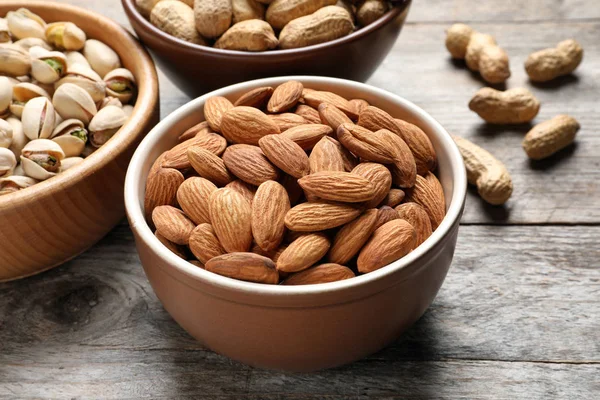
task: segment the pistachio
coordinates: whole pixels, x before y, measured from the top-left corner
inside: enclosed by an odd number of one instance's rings
[[[128,118],[132,115],[134,107],[131,105],[124,105],[123,107],[123,111]]]
[[[0,74],[5,74],[10,76],[19,77],[28,74],[31,69],[31,59],[27,50],[13,44],[0,46]]]
[[[8,27],[12,35],[18,39],[33,37],[45,39],[45,28],[46,24],[42,18],[25,8],[21,8],[15,11],[9,11],[6,16]]]
[[[18,102],[25,103],[34,98],[39,97],[45,97],[50,99],[50,96],[48,92],[39,86],[35,84],[27,82],[22,82],[13,86],[13,100]]]
[[[67,157],[61,161],[61,172],[63,172],[73,167],[74,166],[79,164],[84,161],[84,159],[80,157]]]
[[[99,147],[106,143],[120,128],[126,121],[127,117],[121,108],[114,106],[107,106],[98,112],[89,124],[90,138],[90,142],[94,147]]]
[[[98,110],[100,110],[108,106],[115,106],[123,109],[123,105],[120,100],[114,97],[110,96],[106,97],[102,100],[102,101],[98,103]]]
[[[46,97],[36,97],[25,104],[22,115],[23,130],[25,134],[30,140],[41,139],[45,139],[50,137],[55,127],[55,112],[52,104]]]
[[[34,79],[44,84],[50,84],[56,82],[63,76],[64,76],[67,70],[67,64],[66,57],[60,52],[54,51],[50,52],[40,47],[34,47],[29,50],[36,49],[40,49],[42,53],[31,59],[31,74]]]
[[[10,32],[9,31],[7,22],[5,18],[0,18],[0,43],[4,43],[12,41],[11,40]]]
[[[20,165],[19,158],[21,156],[16,156],[15,154],[15,157],[17,161],[17,165],[14,169],[11,176],[26,176],[26,174],[25,174],[21,164]]]
[[[9,148],[14,154],[18,158],[21,154],[22,150],[29,140],[23,131],[22,122],[17,118],[13,117],[9,117],[6,121],[11,125],[12,131],[12,142]]]
[[[12,99],[13,86],[14,84],[6,77],[0,76],[0,118],[7,116]]]
[[[25,176],[18,176],[15,175],[0,179],[0,196],[9,194],[31,186],[39,182],[38,181],[29,177]]]
[[[11,146],[13,137],[13,132],[12,125],[5,120],[4,119],[0,119],[0,148],[7,148],[7,149]]]
[[[12,175],[13,171],[17,164],[16,158],[12,151],[2,147],[0,147],[0,178],[6,177]]]
[[[119,57],[116,52],[105,44],[95,39],[88,39],[85,43],[83,50],[83,54],[89,63],[93,70],[101,76],[104,76],[111,71],[121,67],[121,63]]]
[[[135,79],[132,73],[127,69],[121,67],[110,72],[103,78],[106,85],[107,95],[115,97],[121,101],[121,103],[125,104],[129,102],[134,94],[135,90]]]
[[[36,80],[32,80],[32,84],[37,86],[42,89],[43,89],[51,98],[55,90],[54,84],[52,84],[42,83]]]
[[[40,180],[45,180],[57,174],[60,170],[61,164],[61,160],[65,158],[64,153],[59,145],[51,140],[45,139],[36,139],[28,143],[23,149],[20,159],[25,173],[29,177]]]
[[[82,122],[75,119],[69,119],[56,126],[51,136],[53,141],[59,144],[65,154],[65,157],[72,157],[79,156],[85,147],[87,140],[87,133]]]
[[[35,47],[40,47],[45,49],[46,50],[51,51],[52,47],[44,40],[39,38],[29,37],[31,38],[26,38],[16,41],[14,44],[24,49],[25,50],[29,51],[30,48]]]
[[[76,64],[68,67],[67,74],[55,84],[55,89],[66,83],[72,83],[84,89],[91,97],[94,102],[97,103],[103,100],[106,94],[106,85],[100,76],[90,68],[80,64]]]
[[[86,40],[86,36],[85,32],[71,22],[58,22],[47,25],[45,32],[46,40],[51,44],[61,50],[79,50],[83,48]]]
[[[70,71],[73,67],[74,65],[79,64],[86,67],[91,70],[91,67],[87,60],[83,55],[83,54],[77,51],[70,51],[65,53],[65,55],[67,59],[68,70]]]
[[[65,119],[78,119],[86,125],[90,123],[91,119],[97,114],[97,108],[90,94],[80,87],[71,83],[65,83],[56,89],[52,102],[57,112]]]

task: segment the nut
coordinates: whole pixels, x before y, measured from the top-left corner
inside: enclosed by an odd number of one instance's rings
[[[367,26],[383,16],[388,10],[388,3],[383,0],[366,0],[357,8],[356,17],[359,24],[363,26]]]
[[[252,204],[252,232],[255,241],[263,251],[268,252],[276,250],[280,245],[283,240],[285,231],[285,217],[290,208],[290,203],[287,191],[282,185],[274,181],[268,181],[261,184],[256,192]]]
[[[538,124],[531,129],[526,135],[523,141],[522,146],[529,158],[535,160],[539,160],[548,157],[571,144],[580,128],[579,123],[573,117],[566,115],[559,115],[551,119]]]
[[[427,213],[419,204],[413,202],[410,202],[398,205],[395,209],[399,216],[399,219],[405,220],[411,224],[415,230],[416,234],[416,239],[414,244],[414,248],[418,247],[422,243],[432,234],[431,222]]]
[[[8,177],[8,176],[12,175],[14,169],[17,165],[17,161],[15,156],[12,151],[3,147],[0,147],[0,178]]]
[[[279,280],[279,276],[274,263],[269,258],[252,253],[240,252],[225,254],[211,259],[205,265],[206,270],[217,274],[240,280],[268,284],[276,284]]]
[[[214,47],[224,49],[245,51],[258,52],[264,51],[275,48],[278,44],[278,40],[271,26],[262,20],[254,19],[239,22],[234,25],[225,32],[215,43]]]
[[[88,39],[85,43],[83,50],[83,54],[93,70],[103,78],[108,73],[113,70],[121,67],[120,59],[116,52],[104,43],[94,39]]]
[[[252,209],[250,205],[241,194],[231,189],[225,188],[221,188],[212,192],[209,201],[209,209],[210,217],[215,233],[223,247],[228,253],[237,252],[244,252],[249,250],[252,244]]]
[[[346,224],[362,213],[360,209],[348,204],[336,203],[312,202],[310,203],[302,203],[292,208],[286,215],[285,222],[287,228],[293,231],[304,232],[312,232],[321,231],[337,227]]]
[[[231,0],[195,0],[193,9],[195,21],[195,26],[198,32],[203,36],[207,38],[216,38],[222,35],[230,26],[232,21],[233,15],[232,3]]]
[[[128,119],[121,107],[113,106],[107,106],[98,111],[89,124],[89,136],[90,142],[94,147],[99,147],[105,144],[108,140],[114,136],[114,135]]]
[[[352,270],[344,266],[333,263],[327,263],[318,265],[297,273],[293,274],[282,282],[283,285],[299,285],[318,284],[339,281],[351,278],[355,276]]]
[[[242,144],[228,146],[223,155],[223,160],[228,170],[233,174],[242,180],[252,185],[258,186],[264,182],[271,180],[278,180],[279,176],[279,170],[272,165],[259,147]]]
[[[237,23],[241,21],[254,19],[263,20],[265,15],[265,9],[264,5],[254,0],[232,0],[233,24]]]
[[[31,178],[42,181],[50,178],[56,175],[60,171],[61,165],[61,160],[65,158],[65,154],[57,143],[47,139],[35,139],[26,144],[22,151],[20,159],[25,174]]]
[[[74,23],[68,22],[57,22],[46,25],[45,33],[47,42],[60,50],[77,51],[81,50],[84,46],[87,38],[85,32],[78,27]]]
[[[325,234],[321,233],[307,233],[300,236],[289,245],[281,254],[278,259],[276,266],[277,270],[281,272],[296,272],[304,270],[310,267],[320,260],[329,250],[331,243]]]
[[[300,186],[304,189],[305,193],[327,200],[352,203],[359,203],[372,200],[378,194],[374,185],[367,179],[358,174],[345,172],[333,171],[321,171],[302,177],[298,182]]]
[[[269,135],[262,137],[259,141],[259,145],[266,157],[276,166],[288,174],[296,178],[300,178],[310,173],[309,161],[308,157],[302,148],[290,139],[280,134],[275,135]]]
[[[416,240],[416,233],[414,227],[404,220],[400,219],[396,219],[386,223],[376,230],[360,252],[357,261],[357,267],[359,272],[364,273],[370,272],[378,269],[392,262],[397,260],[407,254],[414,248],[414,244]]]
[[[177,38],[193,43],[201,45],[207,45],[206,40],[200,35],[196,29],[194,11],[191,7],[180,1],[176,0],[162,0],[151,9],[150,18],[151,23],[159,29]]]
[[[370,209],[354,220],[342,227],[335,236],[328,256],[328,260],[333,263],[344,264],[351,260],[361,249],[375,230],[378,213],[378,209]]]
[[[276,29],[282,29],[290,22],[304,16],[307,16],[326,6],[331,6],[336,4],[337,0],[274,0],[269,6],[266,13],[266,21]]]
[[[354,30],[354,26],[351,15],[343,8],[331,5],[320,9],[312,14],[294,19],[283,28],[279,36],[279,44],[282,49],[287,49],[304,47],[330,41],[350,34]],[[267,12],[267,19],[269,15],[270,6]],[[289,0],[281,0],[287,2]]]
[[[83,88],[71,83],[65,83],[58,87],[55,92],[52,99],[52,103],[57,113],[64,119],[77,119],[88,125],[92,119],[97,113],[97,108],[91,96]]]
[[[537,99],[528,89],[522,88],[516,88],[504,91],[500,91],[487,87],[479,90],[473,97],[469,103],[469,108],[477,114],[488,123],[497,124],[518,124],[530,122],[539,113],[540,103]]]
[[[108,73],[104,78],[104,82],[106,86],[106,91],[107,95],[117,98],[122,104],[128,104],[134,94],[136,89],[135,79],[131,71],[124,68],[118,68]]]
[[[574,40],[570,39],[559,42],[556,47],[542,50],[530,54],[525,63],[525,69],[531,81],[544,82],[572,73],[579,65],[583,58],[583,48]]]
[[[21,8],[15,11],[9,11],[6,16],[7,24],[11,34],[17,39],[21,39],[31,37],[45,39],[45,28],[46,24],[42,18],[25,8]]]
[[[25,104],[22,115],[23,132],[30,140],[39,139],[45,139],[50,138],[55,126],[55,112],[52,103],[45,97],[37,97],[30,100]]]

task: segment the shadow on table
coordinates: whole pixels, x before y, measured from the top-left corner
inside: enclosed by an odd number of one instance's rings
[[[505,82],[493,84],[488,82],[484,80],[479,72],[470,70],[467,66],[465,60],[450,58],[448,58],[448,62],[457,70],[464,70],[465,72],[470,74],[471,78],[482,85],[486,87],[491,87],[497,90],[501,90],[502,91],[506,90],[506,86]]]

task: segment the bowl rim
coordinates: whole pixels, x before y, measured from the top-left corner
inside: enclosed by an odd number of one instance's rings
[[[237,58],[244,57],[255,59],[259,58],[268,60],[284,56],[296,56],[307,52],[327,49],[356,41],[388,24],[410,7],[412,0],[403,0],[402,4],[394,4],[388,12],[378,19],[367,26],[359,29],[343,37],[330,41],[300,48],[290,49],[281,49],[256,52],[222,49],[215,48],[211,46],[204,46],[188,42],[164,32],[156,27],[140,13],[134,3],[135,0],[120,0],[129,18],[133,17],[137,23],[141,24],[144,28],[154,36],[165,42],[166,45],[179,46],[191,51],[210,54],[216,56]]]
[[[139,138],[142,129],[147,123],[146,118],[152,114],[158,103],[158,76],[153,62],[145,48],[124,28],[114,21],[98,13],[79,7],[56,2],[23,0],[5,0],[0,3],[0,8],[6,9],[29,8],[34,12],[41,10],[53,10],[60,9],[72,14],[78,14],[91,22],[98,21],[110,27],[112,31],[117,32],[118,36],[115,40],[122,40],[140,60],[140,74],[143,78],[137,82],[138,89],[136,102],[131,115],[126,122],[110,140],[87,157],[79,164],[49,179],[40,182],[30,187],[0,197],[0,210],[12,208],[26,207],[32,201],[63,191],[67,187],[75,186],[113,161],[117,155],[121,153]]]
[[[127,172],[125,184],[125,206],[131,227],[156,255],[164,260],[167,265],[192,278],[220,289],[248,294],[274,296],[304,296],[318,293],[343,291],[383,279],[392,274],[407,267],[426,255],[448,235],[458,223],[463,209],[466,196],[467,178],[462,156],[450,135],[434,118],[413,103],[397,95],[363,83],[336,78],[308,76],[287,76],[254,80],[225,87],[199,97],[178,108],[160,122],[151,130],[138,147],[132,158]],[[328,283],[296,286],[272,285],[242,281],[218,275],[197,267],[173,253],[156,238],[146,221],[142,209],[143,200],[139,197],[141,186],[146,184],[141,180],[143,163],[161,137],[168,134],[171,125],[201,107],[207,98],[213,96],[222,96],[234,91],[248,90],[260,86],[275,86],[289,80],[296,80],[309,84],[337,84],[359,92],[367,92],[385,100],[398,104],[409,112],[425,120],[448,151],[454,175],[453,187],[450,205],[442,222],[429,238],[409,254],[375,271],[346,280]]]

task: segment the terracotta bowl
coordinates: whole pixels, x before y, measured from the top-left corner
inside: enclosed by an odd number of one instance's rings
[[[452,260],[466,193],[466,173],[460,153],[449,135],[432,117],[411,102],[383,90],[352,81],[320,77],[297,76],[265,79],[234,85],[200,97],[181,107],[159,123],[147,136],[134,154],[126,177],[125,192],[126,209],[143,267],[154,290],[166,309],[185,330],[214,351],[253,366],[292,371],[311,371],[340,365],[354,361],[377,351],[391,342],[423,315],[442,285]],[[447,215],[433,235],[407,256],[374,272],[343,281],[325,284],[290,287],[243,282],[220,276],[196,267],[173,254],[156,239],[144,218],[143,202],[146,177],[153,162],[161,153],[176,144],[178,135],[203,119],[203,106],[207,97],[220,95],[233,100],[249,90],[261,86],[276,86],[290,79],[300,80],[309,88],[332,91],[348,98],[362,98],[394,115],[417,124],[429,135],[439,158],[440,177],[447,201]]]
[[[112,229],[124,216],[123,188],[126,170],[130,159],[137,145],[159,118],[158,88],[156,71],[150,57],[137,41],[121,27],[105,17],[76,7],[48,1],[4,1],[0,2],[0,15],[4,16],[8,11],[26,7],[47,21],[71,21],[84,29],[88,37],[98,39],[109,45],[120,55],[123,65],[134,73],[139,89],[138,98],[131,118],[111,140],[81,163],[66,172],[34,186],[9,195],[0,196],[0,282],[32,275],[61,264],[86,250]]]
[[[297,74],[331,76],[364,82],[370,77],[388,54],[396,40],[406,19],[409,10],[410,0],[406,0],[393,8],[384,16],[368,26],[340,39],[318,45],[298,49],[280,50],[256,53],[226,50],[192,44],[169,35],[155,27],[139,13],[135,6],[135,0],[121,0],[130,22],[141,41],[151,50],[161,69],[181,90],[193,98],[212,90],[236,83],[259,78]]]

